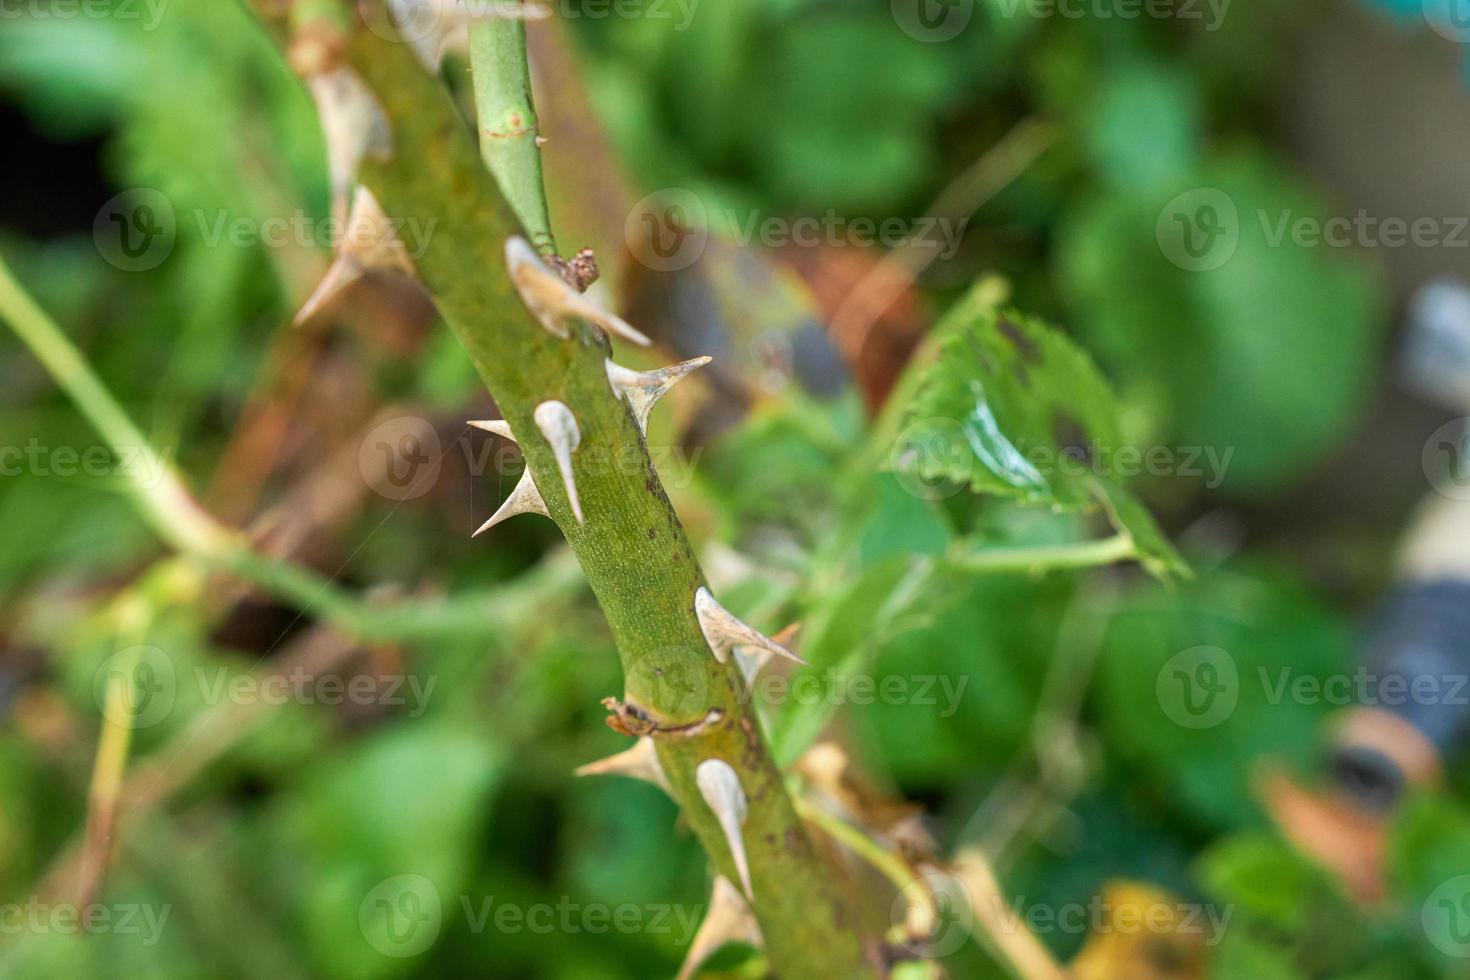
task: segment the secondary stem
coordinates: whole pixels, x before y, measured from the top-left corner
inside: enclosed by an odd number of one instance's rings
[[[227,532],[198,508],[171,467],[158,454],[91,369],[85,359],[49,317],[20,286],[6,264],[0,258],[0,313],[117,455],[136,453],[140,464],[126,468],[131,477],[126,487],[140,509],[158,533],[178,549],[196,553],[213,553],[224,547]]]
[[[972,549],[962,547],[951,550],[945,557],[946,564],[957,570],[973,573],[1021,573],[1084,568],[1111,564],[1128,558],[1134,554],[1133,540],[1123,533],[1100,540],[1053,546],[1007,547]]]
[[[472,23],[469,29],[469,49],[481,155],[520,222],[541,254],[550,256],[556,252],[543,183],[539,124],[533,100],[523,20],[493,18]]]
[[[439,601],[368,603],[309,569],[255,552],[242,534],[217,522],[195,502],[175,469],[156,452],[75,346],[15,279],[6,263],[0,258],[0,316],[6,320],[116,455],[139,454],[146,462],[124,468],[128,479],[124,487],[142,515],[162,538],[175,549],[218,570],[229,572],[305,612],[317,614],[351,636],[385,642],[492,632],[502,624],[493,593]],[[564,557],[548,561],[534,578],[538,598],[570,594],[577,585],[576,569]]]

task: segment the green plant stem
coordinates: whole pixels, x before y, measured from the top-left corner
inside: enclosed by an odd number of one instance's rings
[[[1057,570],[1085,568],[1110,564],[1131,557],[1135,551],[1132,539],[1125,534],[1117,534],[1101,540],[1054,546],[1005,547],[974,549],[961,546],[950,550],[945,557],[945,563],[951,568],[972,573],[1037,573]]]
[[[900,855],[884,847],[862,830],[810,801],[797,797],[797,809],[802,818],[823,831],[862,858],[900,891],[904,890],[918,877],[914,871]]]
[[[304,567],[257,553],[242,534],[217,522],[195,502],[175,469],[156,452],[77,349],[15,279],[7,264],[0,258],[0,317],[4,318],[117,456],[131,452],[144,457],[147,462],[124,468],[128,476],[125,489],[144,518],[170,546],[212,568],[231,573],[305,612],[315,613],[354,638],[383,642],[432,639],[493,631],[503,625],[499,591],[432,601],[419,600],[370,603]],[[529,579],[530,604],[569,594],[580,585],[574,564],[565,557],[552,558]]]
[[[749,807],[741,833],[751,872],[754,913],[759,921],[772,970],[786,980],[874,977],[877,970],[866,958],[854,902],[814,846],[793,806],[734,663],[720,664],[711,654],[693,610],[694,595],[706,581],[659,479],[629,406],[610,387],[605,370],[609,341],[591,326],[573,323],[570,339],[555,337],[528,313],[511,281],[502,256],[505,242],[523,229],[481,160],[447,91],[417,63],[408,47],[358,25],[345,43],[346,59],[378,99],[391,128],[394,153],[388,160],[367,159],[360,177],[391,218],[433,220],[433,229],[416,260],[416,269],[518,438],[546,507],[575,552],[607,619],[625,669],[623,726],[651,733],[674,798],[722,876],[740,880],[718,821],[695,786],[696,766],[718,757],[735,769]],[[573,517],[551,447],[540,434],[532,413],[548,399],[568,405],[581,432],[574,467],[585,523]],[[279,36],[285,28],[272,4],[257,0],[256,10]]]
[[[523,21],[507,18],[492,18],[472,23],[469,29],[469,50],[481,156],[498,183],[502,193],[541,255],[556,254],[544,187],[539,139],[540,130],[532,93]]]
[[[16,281],[8,266],[0,259],[0,313],[110,447],[116,455],[136,454],[140,464],[126,468],[131,477],[126,487],[143,515],[160,535],[178,549],[199,554],[213,553],[224,547],[227,533],[195,504],[172,468],[159,456],[70,341]]]

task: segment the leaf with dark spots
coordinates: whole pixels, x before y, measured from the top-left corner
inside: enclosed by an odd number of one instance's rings
[[[1118,532],[1131,538],[1136,555],[1154,575],[1181,573],[1186,568],[1145,510],[1128,492],[1120,476],[1107,468],[1124,446],[1118,405],[1112,390],[1089,356],[1061,331],[1016,311],[998,312],[970,295],[939,326],[939,357],[922,368],[904,427],[890,456],[891,468],[927,487],[955,486],[1063,511],[1104,511]]]

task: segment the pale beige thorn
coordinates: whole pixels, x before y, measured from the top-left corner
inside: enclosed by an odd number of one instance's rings
[[[506,242],[505,255],[510,276],[524,304],[548,332],[561,339],[569,338],[569,333],[565,321],[569,318],[582,319],[640,345],[651,345],[649,338],[615,315],[603,309],[590,299],[578,292],[544,262],[531,245],[521,236],[513,236]]]
[[[691,943],[676,980],[689,980],[712,955],[724,946],[733,942],[742,942],[759,948],[763,947],[763,939],[757,920],[737,888],[724,876],[715,876],[707,914]]]
[[[309,321],[334,298],[364,274],[362,267],[345,255],[339,254],[333,260],[324,276],[293,318],[293,324],[298,326]]]
[[[295,324],[303,324],[347,287],[371,271],[395,271],[411,276],[415,275],[413,263],[390,221],[373,195],[364,187],[358,187],[354,195],[352,207],[337,254],[322,281],[303,305],[294,319]]]
[[[676,384],[688,375],[711,362],[712,358],[706,355],[687,360],[671,366],[647,372],[636,371],[617,364],[609,359],[604,362],[609,381],[615,393],[627,398],[641,429],[646,435],[649,417],[655,404]]]
[[[414,276],[416,271],[407,249],[397,233],[394,223],[390,220],[373,194],[365,187],[359,186],[354,193],[352,207],[343,235],[339,251],[357,261],[367,270],[391,270]]]
[[[575,770],[576,776],[615,775],[642,780],[658,786],[667,792],[673,793],[658,758],[652,737],[645,736],[640,738],[627,750],[582,766]]]
[[[392,146],[389,124],[385,114],[371,90],[350,67],[342,66],[310,77],[306,83],[317,108],[325,141],[333,205],[333,217],[340,228],[347,219],[350,192],[362,159],[368,154],[384,159],[391,154]]]
[[[569,407],[560,401],[550,400],[538,405],[533,414],[534,422],[552,448],[570,505],[578,524],[585,523],[576,485],[572,456],[580,445],[581,435],[576,419]]]
[[[734,651],[734,655],[742,676],[748,686],[752,685],[755,679],[772,657],[771,653],[763,648],[755,648],[754,652],[750,652],[750,647],[737,647]]]
[[[550,517],[545,503],[533,480],[530,469],[527,468],[510,494],[495,513],[479,528],[471,535],[475,537],[508,518],[522,514],[532,513]]]
[[[466,423],[471,426],[500,436],[513,442],[517,442],[506,420],[470,420]]]
[[[720,759],[707,759],[696,767],[696,784],[702,797],[718,819],[742,884],[745,897],[753,901],[753,893],[742,828],[748,814],[748,802],[735,770],[726,762]]]
[[[727,662],[731,651],[738,647],[754,647],[773,655],[782,656],[800,664],[809,666],[803,658],[744,623],[719,604],[706,587],[701,586],[696,592],[694,607],[703,634],[715,658],[722,663]]]

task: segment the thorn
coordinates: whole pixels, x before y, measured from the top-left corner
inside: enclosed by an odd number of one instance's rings
[[[529,467],[524,470],[520,479],[510,494],[495,513],[479,528],[471,536],[476,537],[508,518],[526,513],[533,513],[550,517],[549,512],[541,495],[534,482]]]
[[[762,647],[751,650],[743,646],[734,650],[735,658],[747,686],[751,685],[773,655],[769,650]],[[789,649],[789,644],[800,631],[801,623],[791,623],[769,639],[782,648]]]
[[[338,254],[333,260],[320,282],[303,304],[293,319],[293,325],[299,326],[309,321],[332,300],[363,275],[363,270],[343,255]]]
[[[745,648],[737,648],[734,652],[736,662],[747,687],[750,687],[772,657],[769,652],[758,647],[755,652],[750,652]]]
[[[712,358],[706,355],[686,360],[672,366],[648,372],[640,372],[619,365],[609,359],[605,361],[607,375],[615,394],[626,398],[632,407],[640,429],[646,436],[649,417],[654,406],[673,386],[693,372],[711,362]]]
[[[799,664],[810,666],[806,661],[785,647],[768,638],[725,610],[705,587],[701,586],[696,592],[694,607],[702,632],[716,660],[722,663],[727,662],[731,650],[740,647],[755,647],[769,655],[775,655],[785,657]],[[762,658],[757,665],[757,669],[765,662]]]
[[[700,763],[696,769],[696,784],[701,795],[719,821],[747,899],[754,898],[742,832],[742,826],[748,814],[748,802],[735,771],[725,760],[709,759]]]
[[[581,435],[575,417],[567,405],[559,401],[549,400],[538,405],[533,414],[535,423],[553,450],[571,508],[578,523],[583,524],[585,520],[579,499],[571,456],[580,445]]]
[[[392,153],[392,143],[388,120],[372,91],[350,67],[340,66],[308,77],[307,85],[318,111],[326,146],[333,206],[333,218],[340,229],[348,219],[349,195],[362,159],[368,154],[384,159]]]
[[[546,146],[550,141],[548,137],[537,135],[534,140],[536,147],[540,148]]]
[[[512,433],[507,420],[471,420],[466,423],[471,426],[494,434],[513,442],[518,442]]]
[[[723,946],[732,942],[743,942],[759,948],[764,945],[758,923],[741,894],[727,878],[717,875],[714,880],[707,914],[693,940],[676,980],[691,980],[704,962]]]
[[[577,291],[545,263],[526,240],[518,235],[507,240],[505,250],[506,260],[512,281],[527,308],[548,331],[561,340],[570,337],[565,322],[568,317],[582,319],[640,345],[650,346],[651,340],[619,317],[605,310]]]
[[[627,750],[582,766],[575,770],[575,776],[615,775],[637,779],[654,784],[671,794],[672,790],[658,759],[653,739],[647,736],[640,738]]]
[[[395,271],[414,276],[415,271],[406,249],[396,233],[394,227],[370,191],[359,186],[354,195],[352,207],[337,254],[322,280],[297,313],[293,321],[298,326],[310,319],[348,287],[371,271]]]

